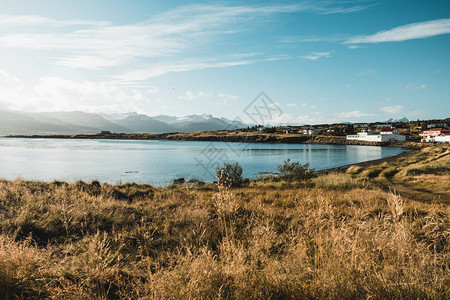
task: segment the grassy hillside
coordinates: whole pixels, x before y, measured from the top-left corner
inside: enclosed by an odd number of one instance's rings
[[[436,145],[423,148],[421,151],[417,151],[412,155],[408,155],[394,161],[390,161],[365,167],[353,166],[348,169],[347,173],[358,179],[367,180],[378,185],[386,190],[390,189],[394,189],[403,195],[419,201],[436,202],[442,202],[450,205],[450,147]]]
[[[45,183],[20,180],[0,182],[0,298],[107,299],[121,298],[146,299],[205,299],[228,298],[235,299],[376,298],[423,298],[442,299],[450,297],[449,250],[450,231],[448,197],[448,148],[432,146],[385,165],[351,167],[346,173],[332,173],[315,178],[309,183],[293,183],[266,180],[254,181],[242,188],[224,189],[214,185],[176,186],[161,188],[132,184],[112,186],[107,184],[77,182],[73,184],[59,182]],[[415,188],[422,193],[397,193],[385,189],[391,182],[396,187]],[[432,183],[427,192],[422,189]]]

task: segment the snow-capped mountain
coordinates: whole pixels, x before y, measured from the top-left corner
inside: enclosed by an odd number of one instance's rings
[[[390,123],[401,122],[405,123],[410,121],[405,117],[404,117],[400,119],[395,119],[391,118],[385,121],[385,122]]]

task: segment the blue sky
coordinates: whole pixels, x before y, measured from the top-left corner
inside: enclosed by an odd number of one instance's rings
[[[178,116],[205,113],[230,118],[241,116],[244,108],[263,90],[283,112],[273,123],[309,123],[381,121],[405,116],[410,119],[450,118],[450,1],[239,1],[84,1],[46,0],[38,1],[0,1],[0,107],[4,109],[35,111],[78,111],[115,113],[134,111],[151,115],[165,114]]]

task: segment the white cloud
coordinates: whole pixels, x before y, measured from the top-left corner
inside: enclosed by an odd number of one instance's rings
[[[376,114],[364,113],[360,111],[352,111],[350,112],[342,112],[337,114],[337,117],[340,118],[357,118],[370,116],[374,116]]]
[[[332,52],[313,52],[308,55],[304,56],[301,56],[299,57],[305,59],[310,60],[316,60],[322,58],[329,58],[331,53]]]
[[[187,91],[182,95],[178,96],[177,99],[190,101],[195,100],[208,99],[217,98],[223,100],[222,104],[226,103],[226,101],[231,100],[237,99],[239,97],[232,95],[221,93],[215,94],[211,92],[201,91],[197,92]]]
[[[240,98],[237,96],[223,93],[219,93],[218,95],[217,93],[217,97],[220,99],[227,100],[234,100]]]
[[[193,100],[199,99],[199,95],[190,91],[186,91],[184,95],[178,96],[177,99],[182,100],[192,101]]]
[[[288,107],[296,107],[297,105],[297,103],[289,103],[285,105]]]
[[[384,106],[379,109],[380,111],[381,112],[385,114],[393,114],[402,113],[404,111],[404,107],[401,105],[395,105],[393,106]]]
[[[427,88],[427,85],[425,84],[418,85],[416,84],[408,84],[407,86],[406,84],[406,89],[411,89],[415,90],[419,89],[423,89]]]
[[[450,19],[439,19],[437,20],[429,21],[409,24],[402,26],[397,27],[386,31],[382,31],[372,35],[363,36],[359,36],[353,37],[343,43],[350,44],[372,43],[389,42],[393,42],[425,38],[431,37],[444,34],[450,34]]]
[[[90,112],[113,112],[136,111],[142,111],[142,105],[148,101],[148,95],[140,90],[129,88],[125,88],[107,83],[86,81],[78,82],[57,77],[45,77],[40,79],[35,86],[28,87],[21,81],[11,74],[4,71],[0,71],[0,103],[2,109],[7,109],[31,111],[57,111],[80,110]]]

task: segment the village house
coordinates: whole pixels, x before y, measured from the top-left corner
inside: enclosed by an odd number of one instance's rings
[[[447,127],[447,123],[445,122],[440,122],[438,123],[433,123],[427,124],[427,129],[438,128],[445,128]]]
[[[399,132],[397,128],[391,127],[386,127],[381,129],[380,134],[390,134],[399,135]]]
[[[318,133],[318,132],[312,129],[304,129],[303,132],[304,135],[317,135]]]
[[[436,142],[436,137],[441,136],[445,136],[450,135],[450,131],[449,129],[441,128],[433,128],[422,132],[424,133],[420,134],[421,137],[422,135],[422,141],[425,142]],[[438,138],[438,140],[442,139],[443,138]]]
[[[376,124],[376,126],[375,124],[376,128],[391,128],[392,126],[392,124]]]
[[[354,123],[353,126],[355,128],[365,128],[369,127],[369,124],[367,123]]]
[[[296,132],[295,128],[291,126],[282,126],[281,129],[281,131],[285,133],[285,134],[294,133]]]

